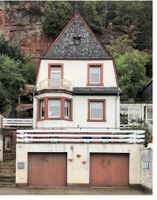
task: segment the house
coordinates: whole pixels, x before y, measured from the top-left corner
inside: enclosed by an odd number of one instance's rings
[[[118,79],[113,59],[112,57],[99,41],[77,11],[73,17],[60,34],[51,46],[45,55],[41,59],[36,82],[36,90],[34,94],[33,109],[33,121],[34,130],[17,130],[16,160],[16,183],[19,187],[21,185],[36,186],[71,186],[75,185],[84,186],[127,186],[130,184],[140,184],[140,171],[141,167],[140,152],[143,147],[144,137],[144,130],[132,131],[120,130],[120,91],[118,83]]]

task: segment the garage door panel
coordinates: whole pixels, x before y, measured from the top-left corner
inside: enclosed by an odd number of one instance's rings
[[[90,184],[94,186],[128,186],[129,180],[129,158],[128,154],[110,154],[96,153],[92,153],[90,157]]]
[[[61,153],[52,154],[46,153],[36,154],[32,153],[34,154],[29,154],[28,159],[28,184],[32,186],[64,186],[66,185],[67,175],[67,161],[66,154],[59,154]]]

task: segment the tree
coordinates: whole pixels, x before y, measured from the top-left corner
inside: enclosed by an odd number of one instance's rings
[[[25,58],[25,62],[23,63],[21,63],[21,72],[23,76],[24,78],[25,76],[26,83],[29,84],[33,84],[35,83],[36,73],[36,69],[35,64],[32,63],[30,58]]]
[[[19,47],[12,43],[6,40],[4,36],[2,34],[0,37],[0,54],[4,54],[15,60],[19,60],[24,61],[24,58],[20,51]]]
[[[129,97],[135,98],[137,97],[137,93],[147,84],[150,78],[146,76],[146,65],[150,62],[151,58],[151,57],[148,53],[137,50],[134,49],[131,45],[131,40],[125,35],[126,36],[121,36],[109,46],[107,46],[108,49],[114,57],[115,59],[117,70],[119,76],[119,80],[120,86],[123,92]]]
[[[45,33],[49,36],[57,36],[59,33],[64,27],[72,16],[77,9],[84,18],[90,27],[94,31],[97,33],[101,34],[103,30],[105,25],[104,22],[104,18],[106,13],[104,13],[104,9],[106,5],[104,2],[98,1],[100,2],[94,1],[80,1],[82,2],[76,1],[55,1],[57,2],[51,1],[53,2],[47,2],[45,3],[43,11],[44,21],[43,29]]]
[[[7,56],[5,55],[0,55],[0,92],[1,96],[0,99],[0,103],[1,111],[4,111],[6,105],[8,104],[12,107],[12,111],[14,109],[15,105],[17,102],[18,94],[20,94],[21,88],[23,88],[26,81],[24,77],[21,72],[21,66],[20,68],[21,62],[19,61],[15,61]]]
[[[123,1],[110,1],[108,4],[107,24],[112,24],[112,30],[120,35],[124,35],[122,34],[128,35],[129,39],[133,40],[134,47],[140,49],[138,50],[142,50],[146,49],[151,50],[152,48],[152,2],[150,1],[129,1],[131,2]]]
[[[149,60],[149,56],[147,53],[141,52],[138,50],[132,50],[131,52],[127,52],[122,55],[119,55],[116,59],[116,63],[117,69],[119,76],[119,80],[121,87],[122,91],[124,91],[128,96],[129,97],[135,98],[137,97],[137,93],[147,84],[149,79],[146,75],[146,71],[145,66]]]
[[[44,21],[43,29],[46,35],[47,34],[49,36],[54,36],[58,35],[58,34],[63,28],[67,22],[68,22],[72,15],[73,11],[71,4],[72,3],[62,1],[56,2],[58,1],[47,1],[49,2],[45,2],[45,5],[43,9]]]
[[[17,60],[20,64],[19,67],[21,68],[21,72],[24,77],[25,77],[26,83],[33,84],[34,84],[35,80],[36,73],[35,64],[32,63],[30,58],[23,56],[20,51],[19,47],[12,43],[11,43],[4,38],[4,36],[0,36],[0,55],[5,55],[12,59],[16,62]]]

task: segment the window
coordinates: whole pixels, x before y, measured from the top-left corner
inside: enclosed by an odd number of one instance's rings
[[[65,98],[64,105],[64,117],[66,118],[70,118],[71,112],[71,101],[70,100],[66,100]]]
[[[91,121],[105,121],[105,100],[89,100],[88,107],[88,120]]]
[[[44,99],[40,100],[39,101],[38,106],[39,104],[38,113],[38,120],[54,120],[52,119],[61,120],[72,120],[72,99],[64,97],[60,97],[56,96],[58,97],[44,97]]]
[[[73,44],[75,45],[79,45],[81,41],[81,37],[73,37]]]
[[[55,88],[53,89],[57,88],[61,88],[62,84],[63,76],[63,66],[62,64],[58,64],[54,65],[50,64],[49,65],[48,80],[49,78],[48,84],[49,88]]]
[[[48,100],[48,117],[59,117],[57,118],[61,117],[61,101],[59,100],[54,100],[56,99],[52,100]]]
[[[88,85],[103,85],[103,65],[101,64],[89,64],[88,67],[88,78],[87,76],[88,81]]]
[[[5,150],[11,150],[11,136],[6,136],[5,139]]]
[[[134,123],[141,123],[142,121],[142,107],[140,106],[129,106],[128,113],[128,118],[129,124]]]
[[[40,105],[39,110],[39,118],[43,118],[45,114],[45,109],[44,100],[40,100],[39,103],[39,107]]]

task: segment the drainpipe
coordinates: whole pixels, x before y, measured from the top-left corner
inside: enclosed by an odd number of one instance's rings
[[[115,100],[115,127],[116,129],[120,127],[117,127],[119,125],[119,122],[118,121],[120,120],[120,116],[119,115],[117,115],[118,113],[117,113],[118,112],[117,105],[118,104],[119,94],[121,93],[118,91],[117,95]],[[119,113],[119,114],[121,114]],[[120,105],[119,105],[120,106]],[[118,116],[118,117],[117,117]]]
[[[36,87],[34,87],[33,90],[33,129],[37,129],[37,117],[36,119],[37,115],[37,109],[36,111],[37,107],[36,103],[37,101],[37,96],[35,95],[36,89]]]

